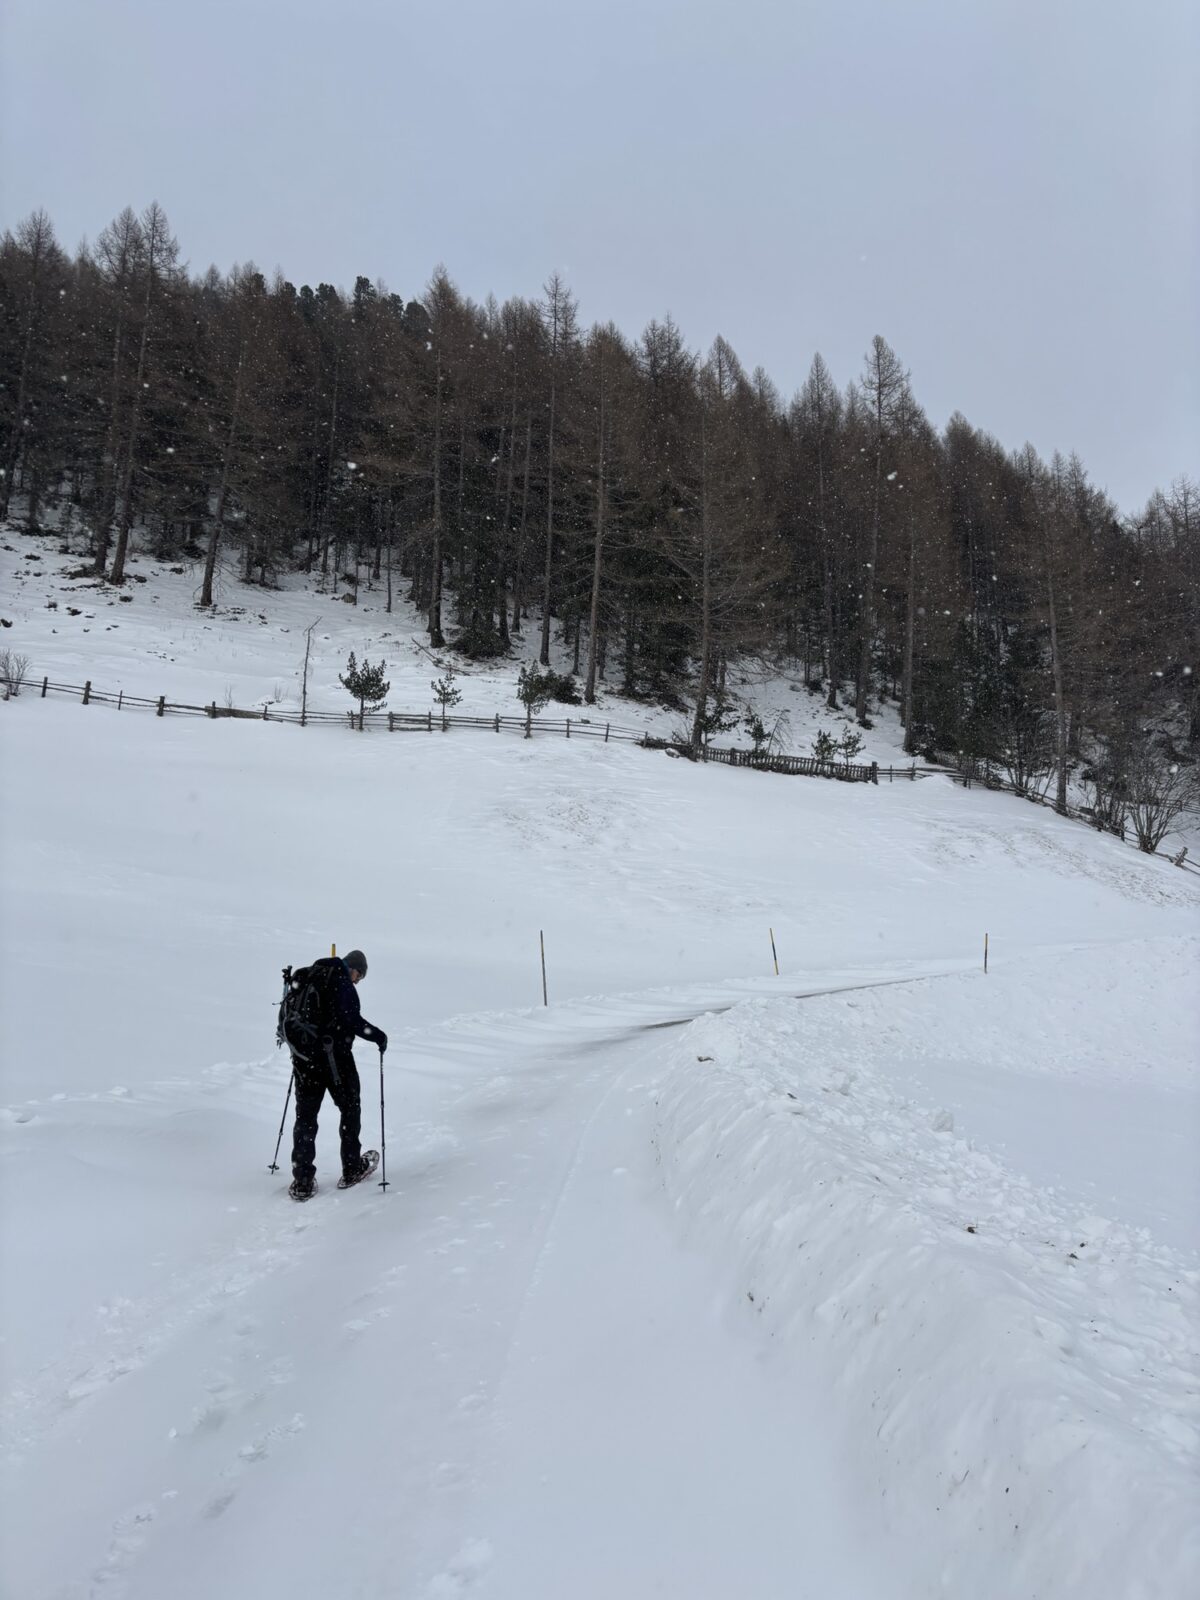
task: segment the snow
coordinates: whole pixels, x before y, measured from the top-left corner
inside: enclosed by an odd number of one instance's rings
[[[0,707],[2,903],[0,918],[0,1256],[3,1266],[3,1592],[25,1600],[479,1596],[479,1600],[946,1596],[1183,1600],[1200,1582],[1196,1521],[1200,1076],[1198,880],[1042,809],[943,781],[851,786],[694,765],[626,745],[458,732],[413,737],[121,712],[26,693]],[[226,587],[215,618],[193,611],[195,579],[140,557],[130,604],[99,590],[64,591],[50,546],[9,535],[1,569],[5,642],[57,679],[178,699],[297,702],[304,627],[322,613],[310,704],[345,709],[337,677],[350,650],[387,658],[395,709],[425,709],[433,670],[412,611]],[[269,1172],[288,1076],[272,1040],[281,969],[337,943],[369,953],[362,1007],[392,1038],[386,1062],[389,1189],[336,1190],[336,1120],[322,1117],[316,1199],[298,1208]],[[831,717],[782,678],[752,685],[755,708],[791,707],[795,749]],[[516,661],[462,675],[463,711],[515,709]],[[377,1143],[379,1059],[360,1044],[366,1142]],[[597,715],[665,732],[677,717],[608,698]],[[881,718],[866,753],[887,761],[896,733]],[[542,1007],[539,932],[545,931],[550,1005]]]

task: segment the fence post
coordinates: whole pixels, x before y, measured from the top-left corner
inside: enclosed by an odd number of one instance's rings
[[[569,716],[566,720],[566,736],[569,740],[570,734],[570,720]]]
[[[394,731],[394,713],[389,710],[388,717],[388,726],[389,732]]]
[[[123,701],[123,689],[119,691],[118,700],[118,710],[122,709]]]
[[[606,723],[605,731],[604,742],[609,742],[609,733],[610,725]]]
[[[82,699],[82,704],[87,705],[90,699],[91,681],[87,680],[84,687]]]
[[[208,714],[212,720],[215,720],[217,714],[215,700],[215,698],[208,709]]]
[[[499,713],[495,713],[495,731],[498,735],[500,731],[500,718]]]
[[[47,694],[48,684],[48,676],[44,676],[41,692],[41,698],[45,698]]]
[[[165,712],[165,695],[161,695],[159,699],[156,711],[156,715],[159,717],[163,717]]]
[[[871,778],[870,780],[873,784],[878,785],[878,766],[877,762],[872,762],[871,767]]]
[[[263,718],[264,722],[269,720],[268,711],[268,706],[266,702],[264,702],[263,713]]]

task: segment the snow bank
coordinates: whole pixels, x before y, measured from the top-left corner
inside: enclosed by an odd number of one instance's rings
[[[692,1024],[681,1037],[661,1096],[657,1140],[663,1182],[690,1243],[720,1254],[728,1294],[759,1326],[784,1382],[789,1365],[819,1361],[837,1397],[863,1491],[875,1497],[886,1532],[905,1550],[910,1594],[986,1597],[1089,1595],[1092,1600],[1147,1600],[1196,1592],[1200,1563],[1194,1472],[1200,1433],[1194,1353],[1200,1283],[1194,1257],[1157,1245],[1149,1233],[1086,1212],[1071,1191],[1031,1181],[959,1133],[946,1107],[909,1099],[893,1082],[888,1029],[869,1033],[850,1020],[866,997],[834,996],[802,1002],[755,1000]],[[1040,988],[1022,980],[964,977],[912,986],[921,1006],[945,1005],[949,994],[997,1009],[1025,995],[1020,1027],[1048,1025],[1053,981]],[[1097,1054],[1118,1017],[1093,988],[1088,1034]],[[1088,978],[1083,958],[1057,985]],[[978,1037],[984,1055],[998,1038],[985,1023]],[[879,994],[895,1015],[897,989]]]

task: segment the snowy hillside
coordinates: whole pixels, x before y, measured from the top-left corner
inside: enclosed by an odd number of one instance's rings
[[[1200,1585],[1197,1521],[1200,1132],[1200,879],[1008,796],[925,783],[851,786],[694,765],[630,745],[466,733],[404,736],[115,711],[27,693],[0,706],[3,848],[0,1245],[4,1290],[0,1569],[5,1599],[504,1600],[793,1600],[1185,1599]],[[139,558],[129,598],[66,579],[54,544],[7,535],[0,573],[5,646],[29,655],[33,674],[197,702],[298,704],[304,629],[319,615],[310,698],[339,711],[347,652],[387,659],[395,710],[426,709],[436,668],[407,609],[226,587],[216,616],[193,610],[194,577]],[[324,1109],[314,1202],[295,1207],[271,1162],[289,1077],[273,1039],[280,972],[335,943],[369,953],[362,1009],[387,1031],[387,1189],[337,1190],[336,1116]],[[785,678],[747,691],[758,709],[789,708],[795,749],[830,715]],[[516,711],[512,663],[463,676],[463,710]],[[610,699],[596,715],[667,733],[678,716]],[[359,1043],[367,1136],[377,1142],[379,1058]],[[881,721],[865,754],[896,760],[895,734]]]

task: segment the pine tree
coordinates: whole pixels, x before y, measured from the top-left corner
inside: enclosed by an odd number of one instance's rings
[[[446,719],[448,710],[459,703],[462,698],[462,693],[455,684],[456,675],[453,668],[448,668],[444,676],[430,682],[434,697],[441,709],[442,732],[446,730]]]
[[[522,667],[518,678],[517,697],[525,708],[526,716],[525,738],[530,738],[532,734],[532,717],[543,709],[552,696],[556,675],[551,671],[541,671],[537,665]]]
[[[391,684],[383,678],[386,662],[382,659],[376,667],[365,661],[359,668],[353,650],[349,657],[346,673],[339,675],[339,681],[359,703],[359,727],[361,732],[364,725],[364,714],[366,709],[376,710],[384,704]]]

